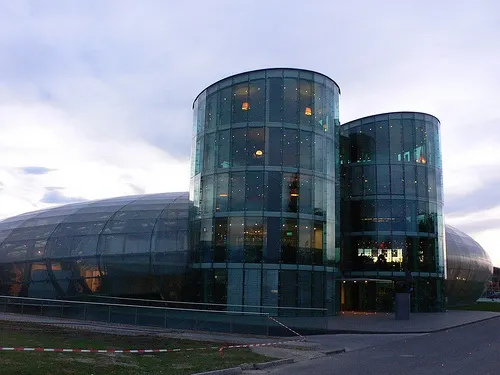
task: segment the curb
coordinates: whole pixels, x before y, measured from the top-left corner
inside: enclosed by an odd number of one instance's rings
[[[326,355],[339,354],[344,353],[346,352],[345,348],[341,348],[343,349],[336,349],[324,351],[321,352]]]
[[[230,368],[212,371],[197,373],[191,375],[238,375],[242,373],[242,368],[240,367],[233,367],[235,368]]]

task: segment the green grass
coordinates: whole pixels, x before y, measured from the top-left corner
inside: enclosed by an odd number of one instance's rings
[[[477,304],[471,305],[453,307],[452,309],[458,310],[479,311],[483,311],[500,312],[500,303],[494,302],[478,302]]]
[[[103,374],[135,375],[148,374],[189,374],[237,366],[244,363],[268,362],[269,358],[252,352],[248,349],[226,349],[222,358],[215,348],[198,351],[185,351],[169,353],[143,354],[105,354],[83,353],[78,354],[41,352],[0,352],[0,374],[35,374],[39,375],[46,374],[94,375]],[[0,346],[11,347],[30,347],[100,349],[115,348],[130,349],[181,348],[220,346],[221,344],[169,338],[141,336],[126,336],[106,334],[41,325],[0,321]]]

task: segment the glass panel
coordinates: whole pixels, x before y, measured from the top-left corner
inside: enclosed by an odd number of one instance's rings
[[[261,211],[263,208],[263,183],[264,181],[263,176],[263,172],[247,172],[246,177],[246,211]]]
[[[201,250],[201,257],[200,261],[205,262],[213,262],[213,248],[212,250],[213,244],[212,240],[213,232],[213,221],[210,217],[210,219],[201,220],[200,246]]]
[[[283,95],[283,78],[269,78],[269,122],[282,122]]]
[[[217,154],[217,168],[230,168],[230,131],[228,130],[218,132],[218,138],[216,146]]]
[[[247,165],[251,166],[254,165],[259,166],[263,166],[265,161],[265,133],[264,128],[249,128],[247,134]]]
[[[300,131],[300,167],[306,169],[312,169],[312,157],[313,133],[308,131]]]
[[[427,171],[428,175],[428,189],[429,199],[431,200],[435,200],[437,199],[436,178],[436,173],[434,169],[430,168],[429,167]]]
[[[410,163],[415,161],[415,137],[414,120],[406,119],[402,119],[403,127],[403,157],[402,155],[403,162]]]
[[[314,110],[315,126],[316,128],[326,132],[328,129],[328,125],[327,121],[328,117],[328,113],[325,109],[326,101],[326,90],[325,86],[321,84],[315,83],[314,86]]]
[[[213,213],[214,193],[214,176],[212,175],[202,177],[202,200],[201,198],[202,204],[202,212],[208,214]]]
[[[404,200],[398,200],[394,199],[396,200],[392,200],[392,230],[395,231],[405,231],[406,227],[405,207],[405,203]]]
[[[217,175],[217,181],[216,212],[224,212],[228,210],[229,185],[229,177],[227,173]]]
[[[226,261],[226,256],[228,240],[228,218],[215,218],[215,245],[214,262],[222,262]]]
[[[283,219],[282,236],[282,262],[289,264],[296,264],[297,248],[297,219],[290,219],[286,218],[288,219]]]
[[[376,184],[375,166],[373,165],[369,165],[371,166],[364,166],[363,169],[362,185],[363,189],[363,194],[366,195],[371,195],[375,194]]]
[[[243,305],[243,285],[244,287],[243,270],[241,269],[228,269],[227,302],[230,305]],[[228,310],[233,311],[241,311],[243,307],[239,306],[228,306]]]
[[[248,112],[250,108],[248,98],[248,85],[245,81],[245,83],[239,84],[233,86],[233,123],[238,123],[247,122],[248,116]]]
[[[415,120],[415,160],[416,163],[425,164],[427,163],[427,155],[426,148],[427,144],[426,129],[425,122],[421,120]]]
[[[360,131],[357,135],[356,139],[357,143],[357,155],[357,162],[368,162],[375,161],[376,150],[375,133],[375,123],[370,123],[360,127]]]
[[[267,223],[267,244],[263,256],[263,261],[267,263],[279,263],[281,256],[281,230],[282,232],[281,223],[281,219],[278,217],[269,217],[266,219]]]
[[[389,162],[390,158],[389,140],[388,123],[387,121],[379,121],[375,123],[376,133],[376,142],[377,158],[376,160],[378,164],[384,164]]]
[[[298,131],[291,129],[283,129],[283,142],[282,146],[283,154],[283,167],[298,167]]]
[[[244,237],[245,245],[245,262],[254,263],[262,261],[262,255],[264,232],[262,218],[247,218],[245,225]]]
[[[405,183],[405,195],[408,196],[416,196],[416,190],[417,184],[415,172],[415,166],[411,165],[405,165],[404,171],[405,171],[404,179]]]
[[[390,166],[391,170],[391,194],[396,195],[403,195],[404,193],[404,188],[405,180],[403,176],[403,166],[401,165],[392,165]]]
[[[402,162],[402,142],[403,136],[402,125],[400,120],[394,120],[390,119],[389,122],[390,149],[390,159],[391,163],[395,163]]]
[[[229,261],[235,263],[240,263],[244,261],[244,217],[230,217],[229,220]]]
[[[229,88],[222,89],[219,94],[220,94],[219,101],[219,126],[225,126],[229,125],[231,121],[232,103],[232,87],[227,87]]]
[[[299,222],[299,239],[298,260],[298,264],[312,264],[313,262],[311,249],[312,245],[312,241],[313,223],[311,220],[307,220],[301,219]]]
[[[417,222],[416,205],[416,201],[411,201],[407,200],[405,204],[406,226],[406,231],[412,232],[416,232],[417,230]]]
[[[205,116],[205,129],[207,130],[211,130],[216,128],[217,110],[217,102],[218,98],[217,93],[208,96],[207,99],[206,109]]]
[[[267,134],[268,138],[268,148],[267,152],[268,158],[268,165],[273,166],[282,166],[282,128],[268,128]]]
[[[281,204],[282,200],[281,196],[282,190],[282,176],[281,172],[267,172],[267,184],[266,211],[281,211]]]
[[[282,210],[286,212],[297,212],[298,207],[299,189],[299,175],[296,173],[283,173],[282,196]]]
[[[307,175],[301,174],[300,177],[299,200],[300,212],[306,214],[312,214],[312,175]]]
[[[390,188],[391,182],[390,180],[391,176],[389,172],[389,166],[387,165],[377,165],[377,185],[376,193],[380,195],[389,194],[390,194]],[[400,186],[402,187],[402,183],[400,182]]]
[[[249,99],[248,122],[265,122],[265,108],[266,104],[265,97],[265,80],[256,80],[250,82],[249,89]]]
[[[313,264],[320,265],[318,264],[323,264],[323,244],[324,240],[323,227],[323,222],[315,221],[314,223],[312,239],[313,260]]]
[[[231,192],[230,196],[231,200],[231,211],[239,211],[244,210],[245,204],[245,173],[243,172],[231,173]]]
[[[261,296],[261,270],[247,269],[245,271],[244,296],[245,311],[260,312]],[[247,306],[253,306],[251,308]]]
[[[232,154],[232,167],[242,167],[246,165],[246,128],[240,128],[238,129],[233,129],[232,132],[231,152]]]
[[[417,173],[416,179],[417,183],[417,193],[420,199],[421,198],[428,199],[428,186],[426,177],[427,168],[418,165],[416,169]]]
[[[315,139],[314,144],[315,148],[314,153],[315,151],[315,170],[318,172],[325,172],[326,163],[325,146],[325,137],[321,135],[317,134],[315,134]]]
[[[313,82],[308,80],[300,79],[299,82],[299,89],[300,111],[300,125],[312,126],[314,117],[313,108],[314,110],[313,101]]]
[[[299,122],[298,89],[297,83],[297,79],[289,78],[285,78],[284,81],[283,98],[284,96],[283,111],[283,122],[287,123],[296,124]]]
[[[381,231],[390,231],[391,229],[392,216],[391,213],[391,200],[381,199],[383,200],[377,200],[376,205],[377,214],[376,221],[377,225],[376,226],[376,230]]]
[[[149,253],[151,249],[151,236],[146,234],[128,234],[126,237],[124,252],[129,254],[134,253],[134,254],[141,253]]]
[[[325,206],[325,202],[324,181],[322,178],[316,177],[314,179],[314,213],[315,215],[324,216],[326,207]]]
[[[204,171],[209,171],[214,169],[215,155],[215,133],[209,133],[204,136],[204,150],[203,165]]]

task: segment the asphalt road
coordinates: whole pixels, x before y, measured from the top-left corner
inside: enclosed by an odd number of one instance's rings
[[[329,374],[337,374],[390,375],[394,374],[417,375],[433,374],[474,375],[500,374],[500,317],[490,320],[435,333],[409,337],[366,348],[326,357],[301,362],[276,368],[270,374],[312,374],[316,375]]]

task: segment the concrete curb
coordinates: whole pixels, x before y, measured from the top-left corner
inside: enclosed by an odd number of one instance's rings
[[[218,370],[211,371],[193,374],[194,375],[238,375],[242,373],[242,368],[240,367],[233,367],[235,368],[230,368]]]
[[[336,349],[324,351],[321,352],[326,355],[339,354],[344,353],[346,352],[345,348],[341,348],[343,349]]]
[[[271,367],[279,366],[280,365],[289,364],[294,362],[294,359],[292,358],[287,358],[289,359],[284,359],[267,362],[254,364],[254,366],[253,367],[258,370],[265,369]]]

